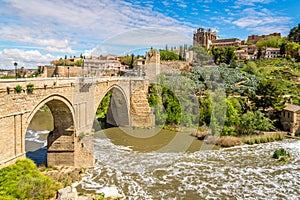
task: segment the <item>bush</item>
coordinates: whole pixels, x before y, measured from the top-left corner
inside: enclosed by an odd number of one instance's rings
[[[14,87],[15,92],[17,93],[21,93],[23,89],[21,85],[16,85],[18,86]]]
[[[260,138],[256,138],[254,139],[256,144],[260,144]]]
[[[281,134],[277,133],[273,136],[276,137],[273,139],[278,140],[283,140],[284,138],[285,137]]]
[[[260,143],[267,143],[268,142],[268,138],[267,137],[263,137],[261,138],[260,139]]]
[[[274,151],[272,158],[273,158],[279,161],[279,162],[283,162],[283,163],[287,162],[290,157],[291,157],[290,155],[285,149],[281,148],[282,149],[278,149]]]
[[[25,86],[27,87],[26,91],[27,89],[27,93],[32,93],[34,89],[34,84],[30,83],[29,83]]]
[[[245,143],[251,145],[255,144],[255,142],[256,142],[254,138],[250,138],[243,143]]]
[[[7,167],[0,170],[0,196],[4,199],[49,199],[54,197],[56,191],[59,187],[59,185],[49,178],[38,171],[36,165],[31,160],[27,159],[18,159],[15,164]]]
[[[273,136],[269,136],[268,139],[269,142],[274,142],[275,140]]]

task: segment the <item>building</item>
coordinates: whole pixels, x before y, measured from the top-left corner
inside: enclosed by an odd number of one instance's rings
[[[237,38],[229,38],[227,39],[221,39],[213,40],[211,46],[214,47],[212,46],[221,47],[228,47],[232,46],[237,47],[243,44],[243,42]]]
[[[217,35],[216,31],[211,31],[213,30],[209,29],[207,31],[203,28],[199,28],[194,32],[193,41],[193,45],[196,46],[200,45],[206,47],[204,48],[209,49],[213,47],[213,46],[222,47],[227,47],[232,46],[237,47],[245,43],[237,38],[235,38],[219,39]]]
[[[285,108],[281,111],[280,120],[283,127],[284,131],[287,131],[291,133],[291,135],[295,135],[300,134],[300,106],[295,105],[291,104],[287,104]]]
[[[84,68],[88,69],[89,73],[92,74],[97,75],[101,75],[107,72],[108,71],[118,71],[126,69],[124,68],[126,67],[122,65],[117,56],[113,55],[104,55],[106,56],[100,55],[99,57],[95,57],[85,58],[84,61]]]
[[[271,36],[281,37],[281,33],[273,33],[268,35],[264,35],[258,36],[260,35],[254,35],[248,36],[247,42],[254,44],[255,44],[261,39],[266,39]]]
[[[281,57],[280,50],[280,48],[266,48],[264,56],[264,58],[274,58]]]
[[[199,45],[203,46],[208,49],[211,48],[212,42],[213,40],[214,42],[217,38],[218,40],[217,36],[216,31],[212,31],[211,29],[208,29],[206,32],[204,28],[199,28],[194,32],[193,41],[193,46],[197,46]]]

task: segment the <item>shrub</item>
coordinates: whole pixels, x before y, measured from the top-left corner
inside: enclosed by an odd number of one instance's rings
[[[268,138],[267,137],[263,137],[261,138],[260,139],[260,143],[267,143],[268,142]]]
[[[23,89],[21,85],[16,85],[18,86],[14,87],[15,92],[17,93],[21,93]]]
[[[276,133],[274,137],[276,137],[273,139],[278,140],[283,140],[284,138],[282,134]]]
[[[274,142],[275,140],[273,136],[269,136],[268,139],[269,142]]]
[[[253,138],[249,138],[249,139],[245,141],[245,143],[251,145],[255,144],[255,139]]]
[[[291,157],[290,155],[285,149],[281,148],[282,149],[278,149],[274,151],[272,158],[276,159],[280,162],[284,162],[283,163],[287,162],[290,157]]]
[[[34,89],[34,84],[30,83],[29,82],[26,86],[27,89],[26,89],[28,93],[32,93]]]
[[[38,171],[36,165],[31,160],[27,159],[18,159],[15,164],[7,167],[0,170],[0,196],[4,199],[49,199],[54,197],[55,193],[59,186],[58,184],[48,177],[44,175]]]
[[[256,138],[254,139],[256,144],[260,144],[260,138]]]

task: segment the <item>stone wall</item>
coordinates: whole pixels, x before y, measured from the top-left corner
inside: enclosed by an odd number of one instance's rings
[[[89,74],[88,73],[88,69],[86,68],[82,69],[82,67],[72,66],[42,66],[40,67],[41,73],[41,77],[45,78],[48,77],[57,77],[55,76],[62,77],[78,77]]]

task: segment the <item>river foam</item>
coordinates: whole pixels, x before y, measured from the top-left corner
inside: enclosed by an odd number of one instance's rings
[[[83,179],[81,183],[82,189],[92,191],[98,191],[102,188],[108,186],[115,186],[130,199],[231,199],[297,199],[300,195],[299,186],[300,188],[300,141],[288,140],[281,142],[277,142],[248,146],[242,146],[225,149],[215,150],[200,151],[192,153],[159,153],[155,152],[143,153],[131,151],[130,147],[115,146],[109,139],[99,139],[95,138],[95,155],[97,159],[97,163],[94,169],[89,172],[89,176]],[[292,157],[291,161],[283,165],[274,161],[271,157],[275,149],[284,148],[291,153]]]

